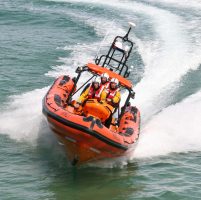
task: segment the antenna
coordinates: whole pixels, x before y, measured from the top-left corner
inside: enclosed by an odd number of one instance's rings
[[[136,24],[132,22],[128,22],[129,25],[135,27],[136,25]]]
[[[136,24],[132,22],[128,22],[129,26],[130,26],[128,32],[126,34],[123,38],[123,40],[128,40],[128,36],[133,26],[134,28],[136,25]]]

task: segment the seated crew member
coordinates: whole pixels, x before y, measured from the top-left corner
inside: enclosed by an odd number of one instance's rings
[[[101,76],[101,84],[104,85],[105,88],[108,88],[109,84],[109,77],[108,73],[105,73],[101,74],[100,78]]]
[[[118,86],[119,84],[119,82],[117,78],[112,78],[109,84],[109,87],[105,90],[107,95],[106,98],[106,102],[114,107],[118,107],[121,97],[120,91]]]
[[[79,106],[83,104],[87,99],[97,99],[97,101],[105,100],[106,96],[106,94],[104,90],[105,87],[102,85],[101,84],[101,78],[99,77],[95,77],[95,78],[90,86],[91,87],[89,87],[82,93],[77,102],[74,106],[75,108],[79,108]]]
[[[117,78],[112,78],[110,82],[109,87],[105,90],[107,95],[106,98],[106,102],[115,108],[117,108],[119,105],[119,101],[120,103],[121,96],[118,85],[119,85],[119,82]],[[105,125],[105,126],[109,128],[110,124],[111,124],[113,112],[116,109],[112,110],[110,115],[108,119],[106,120]]]

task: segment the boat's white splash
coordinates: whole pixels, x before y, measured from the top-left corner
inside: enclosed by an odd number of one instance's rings
[[[160,113],[152,118],[143,128],[141,131],[141,134],[138,146],[136,150],[133,154],[131,158],[133,157],[137,158],[154,156],[165,155],[169,153],[176,152],[199,151],[201,150],[201,132],[200,125],[201,121],[200,117],[201,109],[201,91],[189,97],[185,100],[175,105],[173,105],[165,109]]]
[[[48,88],[44,88],[42,89],[37,89],[33,91],[25,93],[21,95],[11,96],[7,104],[5,109],[1,112],[0,119],[0,133],[9,135],[12,139],[20,140],[24,140],[29,142],[33,142],[37,139],[39,134],[41,130],[41,123],[43,119],[42,112],[42,99],[46,92],[47,92]]]

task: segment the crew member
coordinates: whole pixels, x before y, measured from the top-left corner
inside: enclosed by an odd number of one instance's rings
[[[114,109],[112,110],[110,115],[108,119],[105,122],[105,126],[109,128],[112,121],[112,116],[115,111],[116,111],[115,108],[118,108],[121,97],[121,95],[119,89],[119,82],[117,78],[112,78],[110,82],[109,86],[106,90],[105,88],[106,94],[106,102],[111,105]]]
[[[117,78],[112,78],[109,84],[109,87],[105,90],[107,94],[106,98],[106,102],[116,108],[117,107],[118,107],[121,97],[120,91],[118,86],[119,84],[119,82]]]
[[[97,99],[97,101],[105,100],[106,96],[106,94],[104,90],[105,87],[102,85],[101,84],[101,78],[99,77],[95,77],[95,78],[90,86],[91,87],[89,87],[82,93],[77,102],[74,106],[76,108],[77,108],[81,105],[88,99]]]

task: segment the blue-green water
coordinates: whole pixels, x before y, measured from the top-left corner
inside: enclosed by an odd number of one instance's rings
[[[72,200],[87,199],[139,200],[200,199],[201,193],[201,127],[201,56],[201,3],[197,0],[186,1],[174,0],[130,0],[126,1],[116,0],[107,1],[95,0],[80,1],[76,0],[17,0],[0,0],[0,100],[1,104],[0,125],[0,200],[44,199],[59,200],[67,199]],[[132,102],[140,108],[142,116],[141,136],[137,148],[123,158],[93,164],[79,168],[73,168],[68,162],[65,154],[48,127],[41,111],[41,102],[43,97],[55,78],[63,73],[73,75],[77,65],[82,65],[94,58],[101,45],[100,53],[106,49],[116,34],[124,35],[127,30],[127,21],[135,22],[137,26],[131,33],[131,37],[136,45],[130,60],[129,64],[134,66],[131,77],[136,95],[136,99]]]

